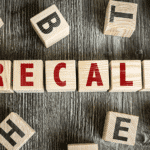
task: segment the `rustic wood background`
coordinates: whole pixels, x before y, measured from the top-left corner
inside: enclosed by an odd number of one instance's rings
[[[149,47],[150,43],[150,4],[149,0],[125,0],[123,1],[138,3],[137,26],[136,30],[131,38],[123,38],[103,35],[103,31],[106,8],[109,0],[0,0],[0,16],[3,20],[5,24],[0,30],[0,60],[21,60],[40,59],[44,61],[47,60],[76,60],[77,62],[80,60],[122,60],[126,59],[131,60],[137,59],[141,60],[146,59],[150,59],[150,51]],[[36,130],[36,133],[20,150],[67,150],[67,144],[76,143],[98,143],[100,150],[150,150],[150,92],[122,93],[110,93],[106,92],[88,93],[80,93],[76,92],[59,93],[29,94],[16,94],[0,94],[0,122],[11,112],[16,112],[32,127]],[[46,49],[30,24],[30,18],[53,4],[56,4],[62,14],[70,25],[70,35],[50,48]],[[102,135],[106,112],[110,110],[118,112],[136,115],[140,117],[135,146],[131,146],[102,141]],[[5,148],[0,144],[0,150],[5,150]]]

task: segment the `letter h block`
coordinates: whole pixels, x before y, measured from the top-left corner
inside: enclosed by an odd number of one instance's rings
[[[32,25],[34,29],[46,47],[47,48],[51,46],[62,39],[68,35],[69,35],[69,26],[68,24],[58,9],[55,5],[52,5],[52,6],[46,9],[40,13],[30,19]]]
[[[108,141],[116,143],[120,143],[130,145],[134,145],[135,143],[136,134],[138,123],[139,117],[137,116],[130,115],[121,113],[113,112],[109,111],[106,116],[104,128],[103,135],[102,139],[106,141]]]
[[[110,0],[108,6],[107,6],[105,22],[104,29],[104,33],[105,35],[109,35],[125,37],[131,37],[136,27],[136,22],[137,8],[137,4],[132,3],[122,2],[114,1]]]

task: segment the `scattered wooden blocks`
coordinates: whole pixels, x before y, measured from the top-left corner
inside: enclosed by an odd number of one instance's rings
[[[35,132],[20,116],[15,113],[11,113],[10,115],[6,117],[6,118],[0,125],[0,142],[3,146],[9,150],[19,150],[29,139]]]
[[[46,47],[47,48],[51,46],[62,39],[68,35],[69,35],[69,26],[68,24],[58,9],[55,5],[52,5],[52,6],[46,9],[32,18],[30,20],[33,27],[36,32]]]
[[[109,73],[108,60],[103,60],[99,61],[79,61],[78,65],[79,75],[79,92],[90,92],[107,91],[109,88]]]
[[[130,115],[121,113],[113,112],[111,112],[111,111],[107,113],[105,122],[103,136],[102,138],[103,140],[112,142],[125,144],[130,145],[134,145],[135,143],[136,133],[138,122],[139,117],[137,116]]]
[[[45,63],[46,69],[46,88],[48,92],[60,92],[75,91],[76,89],[76,73],[75,62],[74,60],[66,61],[61,60],[59,61],[46,61],[46,65]]]
[[[10,60],[6,60],[2,61],[1,59],[0,64],[0,93],[13,93],[12,87],[11,84],[11,61]]]
[[[13,67],[14,65],[13,78],[13,87],[14,91],[18,92],[18,93],[22,92],[23,93],[34,93],[38,92],[40,93],[44,92],[43,77],[43,61],[41,60],[16,60],[18,61],[14,61]]]
[[[1,18],[0,19],[0,29],[4,24]]]
[[[113,1],[109,1],[109,3],[107,7],[106,14],[104,30],[104,34],[107,35],[119,36],[124,37],[130,37],[133,33],[136,27],[136,23],[137,9],[137,4],[124,2]]]
[[[142,89],[141,72],[141,61],[139,60],[115,60],[110,62],[111,70],[111,87],[110,92],[134,92]]]
[[[89,143],[91,144],[69,144],[68,146],[68,150],[98,150],[98,144],[93,144]]]

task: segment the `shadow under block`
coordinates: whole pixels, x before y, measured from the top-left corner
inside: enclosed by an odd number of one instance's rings
[[[105,23],[104,28],[104,33],[105,35],[109,35],[125,37],[131,37],[131,36],[135,30],[136,26],[137,7],[137,4],[133,3],[123,2],[113,1],[109,1],[106,11]]]
[[[88,143],[90,144],[69,144],[68,146],[68,150],[98,150],[98,144],[94,144]]]
[[[12,112],[9,116],[6,117],[4,121],[0,124],[0,142],[3,146],[9,150],[18,150],[28,141],[30,137],[32,137],[35,132],[21,117],[17,114]]]
[[[4,24],[1,18],[0,19],[0,29]]]
[[[1,59],[0,64],[0,93],[13,93],[13,90],[11,84],[11,61],[7,60],[2,61]]]
[[[109,88],[109,73],[108,60],[104,60],[100,61],[79,61],[78,64],[79,80],[79,92],[90,92],[107,91]]]
[[[142,85],[141,68],[141,61],[139,60],[115,60],[110,62],[111,72],[111,87],[109,92],[135,92],[142,89]]]
[[[15,60],[13,64],[14,71],[13,72],[13,90],[19,93],[21,92],[24,93],[42,93],[44,92],[43,77],[43,61],[41,60]]]
[[[30,19],[32,25],[34,29],[46,47],[47,48],[51,46],[62,39],[68,35],[69,35],[69,26],[68,24],[58,9],[55,5],[53,5],[51,6],[35,16]]]
[[[120,143],[130,145],[134,145],[135,143],[136,134],[138,123],[139,117],[137,116],[130,115],[121,113],[113,112],[109,111],[106,116],[104,128],[103,135],[102,139],[106,141],[108,141],[116,143]]]
[[[66,61],[62,60],[58,61],[57,60],[55,61],[47,61],[45,62],[46,70],[46,88],[47,92],[60,92],[75,91],[76,89],[76,72],[75,61],[73,60]]]

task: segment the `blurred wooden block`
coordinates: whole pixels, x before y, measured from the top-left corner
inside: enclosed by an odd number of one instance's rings
[[[6,118],[0,125],[0,142],[3,146],[9,150],[19,150],[29,139],[35,132],[20,116],[15,113],[11,113],[10,115],[6,117]]]
[[[98,150],[98,144],[94,144],[88,143],[90,144],[69,144],[68,146],[68,150]]]
[[[66,61],[62,60],[54,61],[47,61],[45,62],[46,70],[46,88],[48,92],[60,92],[75,91],[76,89],[76,74],[75,61],[73,60]]]
[[[105,35],[109,35],[125,37],[131,37],[131,36],[135,30],[136,26],[137,7],[137,4],[133,3],[124,2],[114,1],[109,1],[109,3],[107,7],[106,14],[104,29],[104,33]]]
[[[24,93],[34,93],[38,92],[40,93],[44,92],[43,79],[43,61],[41,60],[15,60],[13,64],[14,68],[13,75],[13,90],[19,93],[21,92]]]
[[[142,89],[141,68],[141,61],[139,60],[115,60],[110,62],[111,70],[111,87],[110,92],[134,92]]]
[[[68,35],[69,35],[69,26],[68,24],[58,9],[55,5],[53,5],[51,6],[35,16],[30,19],[32,25],[34,29],[46,47],[47,48],[51,46],[62,39]]]
[[[0,19],[0,29],[4,24],[1,18]]]
[[[103,60],[99,61],[79,61],[78,64],[79,80],[79,92],[90,92],[107,91],[109,88],[109,73],[108,60]]]
[[[11,84],[11,61],[7,60],[1,60],[0,63],[0,93],[13,93],[12,87]]]
[[[112,113],[111,111],[107,113],[104,128],[103,135],[102,139],[106,141],[108,141],[116,143],[120,143],[130,145],[134,145],[135,143],[136,134],[138,123],[139,117],[137,116],[130,115],[121,113],[113,112]]]

